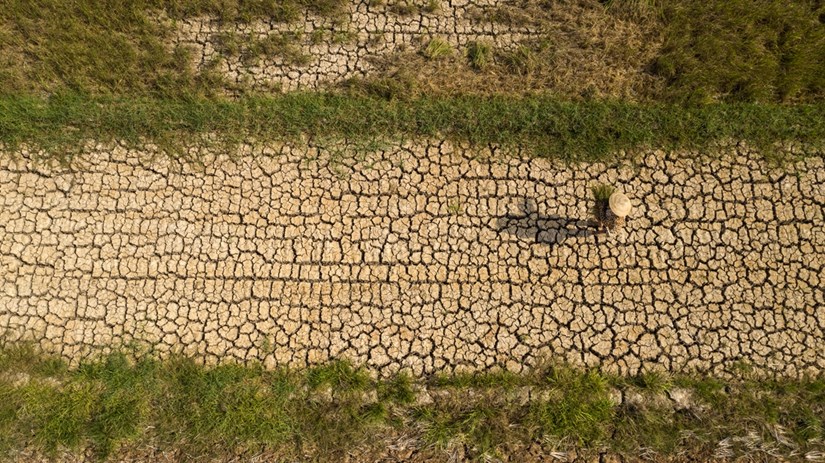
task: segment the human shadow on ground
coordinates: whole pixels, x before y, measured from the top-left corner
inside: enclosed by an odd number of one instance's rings
[[[532,241],[543,244],[552,245],[562,244],[566,239],[573,237],[586,237],[598,234],[593,225],[589,220],[550,215],[545,216],[538,214],[538,209],[535,200],[525,197],[519,204],[519,212],[503,215],[496,220],[496,230],[500,233],[507,233],[515,236],[519,239]]]

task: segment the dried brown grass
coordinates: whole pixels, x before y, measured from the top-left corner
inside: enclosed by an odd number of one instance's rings
[[[520,2],[510,2],[476,13],[471,17],[481,20],[485,18],[515,26],[537,28],[541,37],[494,50],[494,61],[482,69],[475,69],[460,52],[450,59],[435,63],[407,51],[374,59],[377,69],[368,80],[395,79],[414,96],[421,94],[474,94],[547,92],[566,98],[612,98],[638,102],[661,91],[663,80],[650,74],[645,68],[657,55],[663,43],[662,25],[657,15],[635,4],[627,3],[606,6],[595,0],[551,1],[528,0]]]

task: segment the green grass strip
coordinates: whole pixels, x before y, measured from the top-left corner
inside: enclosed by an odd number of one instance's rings
[[[103,460],[148,446],[199,460],[232,456],[244,451],[271,456],[273,461],[338,461],[356,449],[381,452],[399,435],[416,437],[415,447],[425,454],[463,446],[472,460],[483,461],[489,457],[519,459],[526,449],[538,446],[548,453],[555,450],[608,451],[634,458],[652,450],[665,461],[678,455],[697,461],[707,460],[726,438],[731,456],[758,456],[759,447],[801,461],[824,451],[825,378],[769,379],[754,376],[744,367],[731,372],[736,379],[723,380],[699,375],[671,376],[657,372],[627,378],[553,364],[520,375],[497,372],[414,379],[404,373],[377,380],[366,371],[341,360],[302,370],[281,368],[267,371],[260,363],[203,366],[191,358],[173,357],[163,360],[130,351],[119,352],[69,368],[59,358],[43,354],[27,345],[0,346],[0,457],[9,457],[24,449],[53,455],[63,449],[81,453],[90,448]]]
[[[89,97],[77,94],[64,94],[46,99],[23,95],[0,97],[0,142],[12,149],[24,143],[48,150],[50,157],[67,157],[86,141],[120,140],[133,144],[152,141],[171,154],[181,151],[179,140],[198,140],[205,134],[225,142],[295,139],[302,135],[363,140],[399,137],[435,137],[481,145],[493,144],[524,148],[536,156],[574,160],[607,160],[618,157],[620,152],[644,149],[703,149],[721,141],[745,141],[767,151],[775,143],[791,141],[810,148],[809,153],[819,156],[825,135],[825,105],[718,104],[692,107],[669,105],[640,105],[611,101],[566,102],[545,96],[515,98],[508,96],[463,96],[398,100],[386,100],[337,94],[293,93],[275,97],[246,97],[238,100],[122,98]]]

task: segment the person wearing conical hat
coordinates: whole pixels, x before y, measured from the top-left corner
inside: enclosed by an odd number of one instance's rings
[[[609,230],[613,230],[621,228],[625,224],[625,219],[630,213],[632,209],[632,205],[629,198],[621,192],[617,191],[610,195],[608,202],[608,207],[606,213],[606,228]]]

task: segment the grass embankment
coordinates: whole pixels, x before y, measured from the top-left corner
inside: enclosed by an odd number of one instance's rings
[[[0,448],[5,453],[26,449],[44,452],[91,449],[102,458],[122,452],[140,452],[148,448],[176,451],[189,458],[216,457],[245,453],[335,461],[350,451],[384,452],[389,445],[403,441],[408,449],[426,456],[465,448],[468,457],[512,456],[570,450],[610,452],[629,456],[720,455],[795,455],[800,459],[821,455],[825,409],[825,380],[749,380],[723,381],[711,378],[669,377],[653,374],[627,378],[557,366],[540,369],[524,375],[497,373],[474,375],[440,376],[417,382],[403,374],[384,380],[372,380],[366,372],[341,361],[305,370],[264,370],[260,365],[204,367],[187,358],[133,360],[120,353],[69,370],[63,362],[27,347],[7,346],[0,351]],[[681,393],[681,406],[674,407],[667,393]],[[431,400],[421,400],[421,385],[426,386]],[[624,391],[621,405],[614,398],[616,390]]]
[[[561,102],[551,97],[485,97],[477,96],[422,98],[402,102],[363,97],[314,93],[300,93],[271,97],[250,97],[234,101],[203,99],[172,100],[166,99],[94,98],[80,95],[58,96],[45,100],[28,97],[0,97],[0,142],[10,147],[26,142],[45,148],[48,156],[67,159],[87,140],[106,141],[118,139],[132,143],[153,142],[175,154],[179,139],[191,144],[202,134],[203,140],[215,135],[224,141],[294,139],[302,134],[320,138],[331,137],[364,140],[410,137],[442,138],[482,145],[523,146],[535,155],[573,160],[605,160],[618,156],[619,151],[643,148],[698,149],[709,147],[721,141],[741,140],[766,149],[774,142],[789,142],[821,148],[825,135],[825,105],[794,105],[721,104],[692,107],[665,105],[637,105],[619,102]]]

